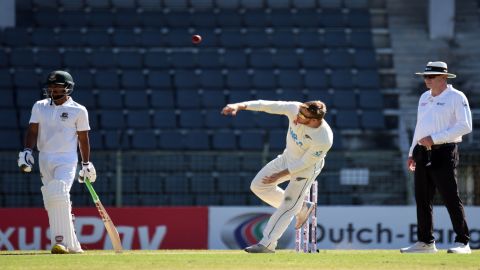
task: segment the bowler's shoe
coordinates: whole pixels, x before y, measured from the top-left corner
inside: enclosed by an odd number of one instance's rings
[[[464,244],[459,242],[455,242],[453,247],[449,248],[446,253],[466,254],[471,254],[471,250],[469,244],[470,243]]]
[[[244,250],[249,253],[275,253],[275,251],[273,250],[268,249],[268,248],[261,244],[256,244],[245,248]]]
[[[402,253],[435,253],[438,251],[435,245],[435,242],[433,242],[430,244],[429,244],[422,242],[418,241],[420,242],[417,242],[411,246],[405,248],[401,248],[400,251]]]

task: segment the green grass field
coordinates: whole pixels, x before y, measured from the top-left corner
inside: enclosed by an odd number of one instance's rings
[[[140,269],[144,270],[151,269],[224,269],[228,270],[270,269],[274,270],[281,269],[296,269],[300,270],[313,269],[384,269],[388,270],[399,269],[471,269],[480,270],[480,251],[475,251],[470,255],[464,255],[448,254],[443,250],[436,254],[401,254],[395,250],[333,250],[321,251],[317,254],[298,254],[293,251],[278,251],[274,254],[248,254],[242,251],[194,250],[157,250],[153,251],[127,251],[121,254],[116,254],[111,251],[89,251],[84,254],[76,255],[52,255],[45,251],[0,251],[0,269],[4,270],[17,269],[73,269],[77,270],[108,269]]]

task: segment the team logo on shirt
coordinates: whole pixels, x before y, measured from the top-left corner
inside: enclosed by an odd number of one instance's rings
[[[441,103],[443,102],[437,102],[436,106],[437,105],[441,106],[445,105],[445,102]]]
[[[60,117],[62,121],[66,121],[68,118],[68,112],[63,112],[60,116]]]
[[[313,153],[314,156],[319,157],[322,155],[323,151],[315,151],[317,152]]]
[[[313,140],[312,139],[308,134],[307,134],[306,133],[304,137],[307,139]]]

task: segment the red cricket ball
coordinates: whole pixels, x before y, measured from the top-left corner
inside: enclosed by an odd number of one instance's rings
[[[199,35],[192,35],[192,42],[193,44],[197,44],[201,43],[202,39],[203,38]]]

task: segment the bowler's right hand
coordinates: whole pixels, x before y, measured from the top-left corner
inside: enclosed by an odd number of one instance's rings
[[[412,157],[408,157],[407,162],[407,167],[410,171],[414,172],[416,167],[416,162],[414,161]]]
[[[23,151],[19,152],[19,156],[17,162],[18,160],[18,165],[21,171],[27,173],[31,172],[34,162],[34,158],[32,154],[32,149],[26,148]]]
[[[230,115],[235,116],[240,110],[244,110],[246,109],[246,105],[242,103],[237,103],[233,104],[228,104],[222,109],[221,113],[224,115]]]

